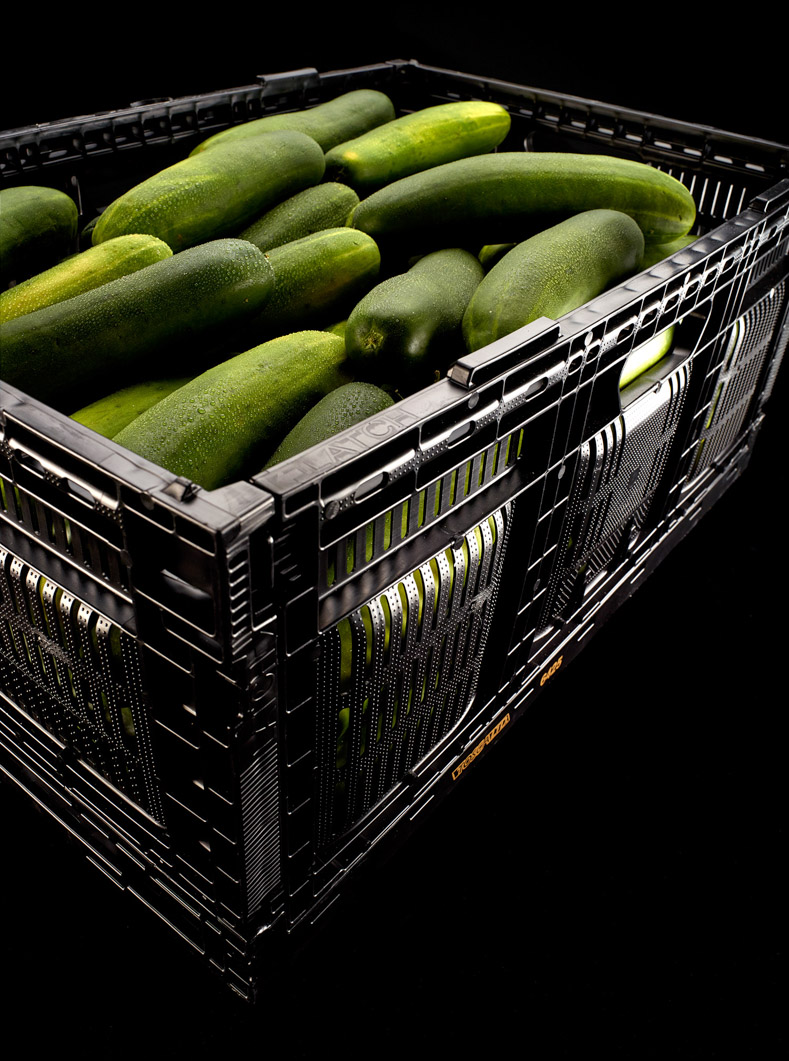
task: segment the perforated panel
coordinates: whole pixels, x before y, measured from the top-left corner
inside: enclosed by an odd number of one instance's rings
[[[2,688],[12,696],[17,705],[157,820],[162,821],[162,807],[153,769],[137,642],[112,621],[0,546],[0,666],[3,672]]]
[[[322,842],[348,828],[377,802],[461,720],[473,697],[497,589],[500,569],[505,548],[509,509],[505,507],[467,533],[456,545],[441,552],[337,624],[323,636],[319,694],[320,834]]]
[[[691,477],[697,477],[734,444],[751,418],[754,399],[785,297],[786,282],[784,281],[769,292],[732,325],[720,372],[715,383],[706,419],[692,460]]]
[[[675,435],[689,377],[689,365],[682,365],[662,381],[660,386],[630,404],[621,415],[581,447],[579,469],[570,503],[560,554],[565,559],[557,565],[542,616],[542,626],[559,616],[565,617],[572,601],[588,582],[614,558],[618,551],[639,533],[664,470],[668,454]]]

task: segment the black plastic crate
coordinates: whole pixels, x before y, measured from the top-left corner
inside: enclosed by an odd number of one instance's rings
[[[447,793],[487,751],[745,468],[787,343],[789,148],[413,63],[395,62],[325,74],[304,70],[260,79],[260,84],[0,135],[0,174],[6,183],[44,183],[73,193],[87,221],[123,187],[178,158],[211,132],[270,111],[301,108],[363,85],[388,91],[401,111],[459,98],[497,99],[513,114],[509,147],[620,153],[663,167],[692,188],[699,210],[699,238],[690,246],[556,322],[540,321],[456,363],[447,377],[329,442],[250,480],[209,492],[168,474],[12,388],[1,387],[0,492],[0,768],[83,842],[89,858],[190,942],[239,994],[254,999],[281,949],[342,895],[350,875],[407,837],[422,810]],[[620,393],[618,374],[633,348],[669,326],[677,326],[672,356]]]

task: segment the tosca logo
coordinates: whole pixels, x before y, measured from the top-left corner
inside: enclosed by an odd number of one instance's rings
[[[452,771],[452,779],[457,780],[468,766],[501,731],[507,725],[511,718],[508,712],[485,736],[475,747]]]
[[[540,686],[544,685],[546,681],[552,677],[562,664],[563,657],[559,656],[552,664],[547,671],[542,674],[540,681]]]

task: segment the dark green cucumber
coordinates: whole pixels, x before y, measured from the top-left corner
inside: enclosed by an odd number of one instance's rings
[[[52,304],[60,302],[172,255],[172,250],[167,244],[155,237],[141,234],[131,234],[116,238],[76,254],[33,276],[0,294],[0,321],[6,321]]]
[[[464,354],[461,326],[465,310],[484,274],[482,265],[476,256],[460,247],[432,252],[419,259],[405,272],[385,279],[360,300],[349,315],[345,331],[346,349],[360,376],[393,383],[428,382],[451,361]]]
[[[78,237],[78,248],[80,251],[88,249],[93,245],[92,240],[94,228],[98,221],[100,214],[92,217],[90,221],[81,228]]]
[[[78,220],[78,207],[70,196],[54,188],[24,185],[0,190],[0,290],[13,281],[18,283],[55,264],[75,249]]]
[[[395,109],[389,97],[380,91],[368,89],[358,89],[346,93],[326,102],[295,112],[272,114],[228,129],[207,138],[192,150],[193,155],[226,143],[249,138],[270,130],[293,129],[311,136],[325,152],[335,145],[395,118]]]
[[[589,209],[606,208],[624,212],[637,221],[647,239],[660,243],[688,233],[695,220],[695,202],[685,185],[662,171],[642,163],[608,156],[539,152],[500,152],[455,161],[398,180],[363,199],[353,212],[352,224],[382,243],[402,241],[415,250],[454,245],[478,247],[490,243],[517,242],[570,215]]]
[[[71,418],[108,438],[112,438],[123,428],[144,411],[176,389],[190,380],[191,376],[172,378],[158,379],[136,383],[107,395],[71,414]]]
[[[222,146],[200,155],[189,157],[164,169],[132,188],[109,205],[96,222],[92,237],[94,245],[120,235],[134,232],[155,235],[176,250],[225,236],[235,235],[273,205],[303,189],[321,182],[325,166],[323,153],[315,141],[301,132],[282,130]]]
[[[266,463],[266,468],[283,461],[331,437],[392,405],[394,401],[388,393],[373,384],[360,381],[353,381],[337,388],[319,400],[289,432]]]
[[[425,108],[405,115],[333,148],[326,153],[326,177],[351,185],[360,194],[367,195],[393,181],[451,161],[490,152],[502,142],[509,131],[511,120],[508,111],[499,104],[483,101],[458,101]]]
[[[339,337],[325,332],[303,331],[272,339],[207,370],[144,412],[115,436],[115,441],[145,458],[210,490],[248,474],[255,474],[281,440],[322,396],[346,382],[344,341]]]
[[[380,254],[375,241],[364,233],[351,228],[329,228],[271,249],[267,255],[273,269],[275,281],[272,295],[252,324],[256,336],[263,337],[326,323],[337,319],[377,281],[380,265]]]
[[[326,182],[303,190],[274,207],[238,234],[265,251],[325,229],[345,226],[353,209],[359,202],[359,196],[348,186],[334,182]]]
[[[636,272],[643,254],[644,242],[641,230],[632,218],[622,212],[602,209],[579,213],[517,245],[488,272],[472,296],[463,320],[463,333],[467,350],[474,351],[541,317],[556,319],[582,305],[625,276]]]
[[[274,288],[273,270],[264,253],[246,241],[222,238],[181,252],[71,298],[0,325],[0,379],[69,413],[119,386],[157,374],[181,375],[186,359],[226,341],[227,332],[260,310]]]

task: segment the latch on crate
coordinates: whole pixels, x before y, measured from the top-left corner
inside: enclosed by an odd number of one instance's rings
[[[469,389],[486,382],[509,369],[520,365],[531,357],[544,351],[562,338],[560,325],[545,317],[541,317],[520,329],[458,360],[449,370],[447,374],[452,381]]]

